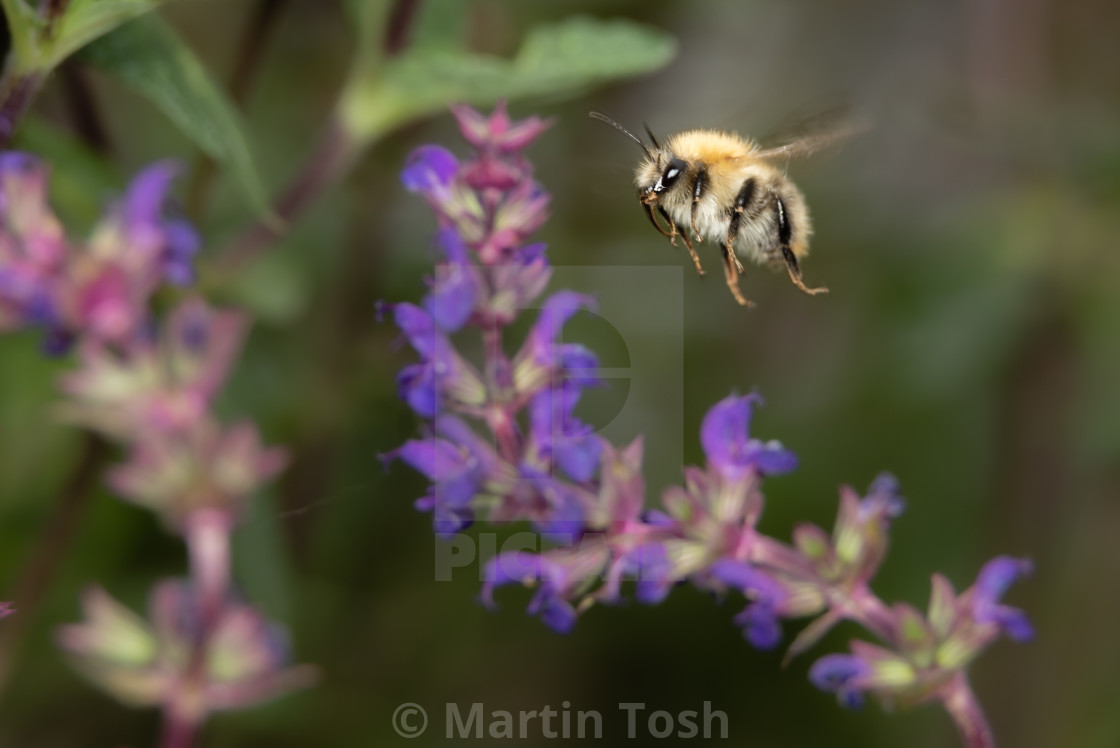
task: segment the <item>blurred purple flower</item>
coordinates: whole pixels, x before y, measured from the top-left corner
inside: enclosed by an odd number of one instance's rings
[[[472,146],[483,151],[492,149],[504,154],[510,154],[523,150],[553,123],[549,120],[543,120],[537,117],[531,117],[515,122],[508,116],[505,100],[500,100],[491,115],[487,117],[466,105],[453,105],[451,109],[458,123],[464,139]]]
[[[988,562],[981,570],[976,582],[972,600],[972,616],[979,624],[995,624],[1011,639],[1017,641],[1031,641],[1034,637],[1034,630],[1024,611],[1000,604],[1000,600],[1013,583],[1022,577],[1029,576],[1033,570],[1033,564],[1028,560],[1001,556]]]
[[[208,712],[246,708],[309,685],[316,679],[315,669],[306,666],[288,667],[288,646],[281,630],[265,621],[255,609],[231,599],[224,604],[209,634],[206,667],[199,671],[191,661],[191,653],[203,623],[198,598],[189,582],[165,581],[155,588],[150,600],[150,624],[114,600],[98,587],[87,591],[82,599],[86,621],[58,628],[58,644],[67,651],[80,672],[119,701],[135,706],[160,706],[189,716],[200,723]]]
[[[0,159],[0,330],[35,325],[47,331],[48,352],[60,352],[68,342],[81,336],[112,344],[126,344],[140,332],[149,319],[149,301],[162,282],[185,286],[193,281],[193,260],[200,247],[199,236],[187,222],[167,215],[168,193],[177,169],[170,163],[157,164],[139,173],[118,205],[109,211],[82,249],[68,249],[64,232],[47,205],[47,170],[35,159],[25,154],[7,153]]]

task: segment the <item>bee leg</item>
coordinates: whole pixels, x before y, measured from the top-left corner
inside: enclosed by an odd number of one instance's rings
[[[811,288],[806,286],[802,279],[797,258],[788,245],[783,245],[781,249],[791,281],[800,289],[804,292],[810,295],[815,295],[829,292],[828,287],[819,287]]]
[[[676,224],[666,210],[662,206],[658,205],[658,212],[660,215],[666,222],[669,227],[669,231],[662,233],[669,238],[672,246],[677,247],[676,238],[681,235]]]
[[[754,303],[743,296],[738,284],[738,280],[742,267],[735,256],[730,241],[723,249],[723,256],[725,273],[725,277],[728,287],[738,304],[749,308],[754,306]]]
[[[826,287],[809,288],[804,284],[798,261],[790,246],[790,241],[792,234],[792,229],[784,203],[779,195],[775,200],[775,207],[778,223],[778,235],[781,252],[791,281],[804,292],[810,295],[815,295],[829,292]]]
[[[690,224],[694,240],[698,242],[702,240],[697,227],[697,215],[700,202],[709,184],[709,180],[706,168],[702,164],[698,170],[693,185]]]
[[[643,202],[642,205],[650,221],[654,226],[662,235],[670,238],[672,244],[676,246],[675,240],[676,232],[675,226],[670,219],[669,223],[673,230],[669,231],[665,230],[657,220],[654,214],[653,207],[650,203]],[[670,218],[659,205],[659,210],[666,218]]]
[[[809,288],[801,278],[801,265],[797,260],[797,256],[790,248],[790,238],[793,234],[793,228],[790,224],[790,220],[781,196],[776,196],[774,200],[774,208],[777,213],[777,241],[782,250],[782,258],[785,262],[785,268],[790,274],[790,278],[795,286],[811,296],[815,296],[819,293],[829,293],[828,289],[823,287],[817,288]]]
[[[699,256],[688,236],[684,231],[680,235],[684,243],[690,254],[690,256],[699,275],[703,276],[706,274],[701,265]],[[696,240],[700,240],[698,236]]]

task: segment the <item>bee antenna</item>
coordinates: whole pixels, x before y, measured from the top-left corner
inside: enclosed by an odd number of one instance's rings
[[[631,139],[638,144],[649,158],[655,158],[647,145],[636,136],[617,121],[606,115],[596,111],[590,111],[589,116],[610,125]]]
[[[661,147],[657,139],[648,124],[649,123],[642,123],[648,136],[656,149],[660,152]]]

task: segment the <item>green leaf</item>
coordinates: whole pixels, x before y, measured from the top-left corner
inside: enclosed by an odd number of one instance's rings
[[[119,27],[123,24],[156,8],[164,0],[72,0],[59,20],[51,50],[53,62],[56,65],[87,44]]]
[[[531,31],[515,58],[509,59],[458,51],[445,47],[419,47],[380,65],[355,72],[342,99],[342,120],[351,136],[360,141],[368,141],[409,120],[437,111],[457,100],[484,106],[499,99],[536,95],[567,97],[609,80],[650,72],[664,66],[675,54],[675,41],[663,31],[624,20],[602,21],[581,16]]]
[[[254,209],[262,215],[269,215],[269,206],[240,117],[221,89],[215,84],[198,58],[166,23],[154,16],[131,22],[88,46],[80,55],[84,61],[114,76],[147,98],[204,152],[228,169]]]

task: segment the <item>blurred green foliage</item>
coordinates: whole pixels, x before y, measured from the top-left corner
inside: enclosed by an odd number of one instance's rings
[[[880,469],[895,471],[910,502],[876,586],[884,598],[925,603],[930,572],[943,571],[961,588],[997,553],[1034,556],[1038,576],[1013,594],[1040,630],[1034,645],[998,645],[974,668],[975,687],[1004,746],[1110,748],[1120,743],[1120,649],[1115,634],[1120,618],[1120,409],[1120,67],[1113,36],[1120,9],[1088,0],[952,7],[934,3],[691,0],[522,3],[511,0],[422,1],[407,51],[386,62],[375,47],[385,28],[380,14],[359,34],[332,2],[289,0],[265,45],[242,119],[262,182],[274,193],[299,169],[312,139],[345,98],[355,132],[380,138],[343,184],[326,195],[265,255],[215,291],[250,308],[259,320],[222,403],[228,413],[256,418],[269,441],[290,445],[294,463],[235,539],[237,575],[249,597],[289,625],[297,658],[323,667],[322,685],[257,711],[217,717],[206,731],[206,746],[394,745],[390,717],[399,703],[414,700],[438,715],[447,700],[515,711],[568,702],[607,714],[607,738],[622,737],[622,700],[678,712],[708,700],[730,715],[731,739],[742,745],[944,746],[956,739],[939,711],[845,713],[806,682],[807,657],[781,670],[779,656],[751,651],[729,620],[736,610],[682,589],[660,607],[593,610],[570,637],[558,637],[521,612],[527,596],[510,589],[496,614],[477,606],[477,565],[445,582],[433,582],[435,547],[427,518],[411,508],[423,481],[400,466],[383,472],[376,458],[417,432],[417,421],[395,397],[394,374],[410,357],[374,315],[375,299],[418,299],[431,264],[429,211],[399,188],[396,175],[409,149],[427,141],[458,147],[443,101],[532,94],[512,112],[556,117],[557,123],[529,152],[555,204],[542,236],[566,278],[595,278],[602,268],[674,268],[683,300],[683,351],[666,350],[661,366],[680,365],[683,412],[665,412],[657,398],[635,403],[649,447],[649,501],[701,455],[696,435],[704,410],[732,389],[758,389],[768,400],[754,431],[793,447],[803,461],[795,475],[769,482],[764,530],[785,538],[796,521],[831,522],[841,481],[863,488]],[[585,115],[592,108],[663,134],[700,125],[763,134],[792,112],[825,108],[845,99],[876,121],[875,130],[837,150],[788,167],[808,198],[816,229],[805,278],[832,288],[828,297],[805,298],[781,276],[749,270],[743,288],[759,309],[740,311],[715,277],[702,278],[642,218],[629,180],[637,149]],[[150,745],[157,717],[114,705],[67,670],[51,643],[52,626],[77,619],[79,589],[95,580],[138,609],[155,579],[184,570],[182,551],[151,517],[98,491],[81,517],[78,533],[18,655],[0,709],[0,746]],[[79,234],[139,165],[168,156],[197,161],[201,133],[167,127],[164,88],[137,92],[94,66],[77,68],[109,137],[91,146],[62,75],[51,78],[18,144],[52,160],[55,205]],[[0,342],[0,591],[15,585],[79,456],[79,436],[51,421],[54,384],[67,361],[44,361],[29,336]],[[166,5],[163,19],[218,82],[229,77],[258,4],[205,1]],[[227,157],[206,211],[196,216],[213,257],[253,216],[242,175]],[[628,347],[656,345],[662,332],[637,326],[621,344],[616,331],[585,316],[571,333],[622,368]],[[622,380],[584,418],[606,429],[628,392]],[[592,93],[604,76],[655,70],[669,57],[676,37],[677,60],[662,72]],[[859,631],[841,627],[817,651],[836,650]],[[185,102],[180,127],[205,109]],[[413,744],[446,743],[437,728]],[[578,15],[631,20],[589,25]]]

